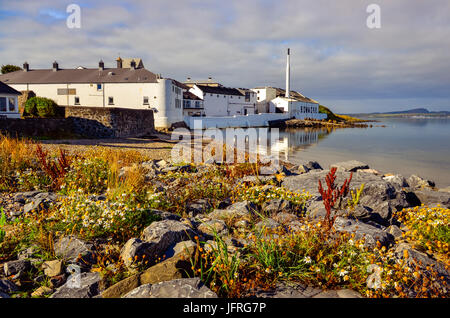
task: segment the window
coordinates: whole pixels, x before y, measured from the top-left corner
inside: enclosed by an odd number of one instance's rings
[[[74,99],[74,104],[76,105],[80,105],[80,98],[77,96],[75,96]]]
[[[191,103],[190,100],[184,100],[183,103],[183,107],[185,108],[189,108],[191,107]]]
[[[9,110],[10,112],[14,112],[16,107],[15,98],[11,97],[8,98],[9,104]]]
[[[245,92],[245,102],[250,102],[250,92]]]
[[[98,91],[102,90],[102,84],[97,84],[97,89]]]
[[[148,96],[144,96],[143,99],[143,104],[145,105],[149,105],[149,97]]]
[[[195,101],[195,106],[196,108],[200,108],[200,102],[199,101]]]
[[[114,105],[114,98],[112,97],[108,97],[108,105]]]
[[[175,99],[175,108],[181,108],[181,100],[179,99]]]
[[[6,112],[7,110],[7,101],[6,97],[0,97],[0,112]]]

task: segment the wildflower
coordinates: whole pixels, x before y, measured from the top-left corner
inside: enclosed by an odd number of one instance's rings
[[[303,259],[303,260],[306,264],[310,264],[312,261],[312,260],[309,256],[305,256]]]
[[[340,269],[339,276],[343,277],[348,274],[348,271],[344,270],[343,268],[341,271]]]

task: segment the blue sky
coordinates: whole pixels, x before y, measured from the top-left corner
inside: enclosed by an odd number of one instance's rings
[[[450,0],[423,1],[403,0],[260,0],[220,1],[216,0],[82,1],[32,0],[0,1],[0,64],[22,64],[27,60],[32,68],[49,68],[56,59],[64,69],[78,66],[95,67],[101,58],[107,66],[114,67],[114,60],[120,52],[121,57],[141,57],[148,70],[183,81],[187,77],[204,79],[210,76],[227,86],[242,87],[271,86],[284,87],[285,57],[286,47],[292,48],[292,87],[339,112],[361,112],[384,111],[421,107],[437,110],[450,110],[450,14]],[[69,29],[66,25],[66,8],[71,2],[81,6],[81,29]],[[381,8],[381,29],[370,29],[366,27],[367,5],[377,3]]]

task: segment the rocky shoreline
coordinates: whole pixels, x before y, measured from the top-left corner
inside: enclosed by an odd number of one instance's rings
[[[293,128],[291,129],[300,128],[368,128],[374,126],[371,124],[367,124],[363,122],[354,122],[348,121],[342,122],[319,120],[315,120],[307,119],[303,120],[295,119],[290,119],[288,120],[274,121],[270,123],[270,127],[283,128]]]
[[[363,186],[358,205],[350,211],[342,211],[335,221],[335,231],[351,234],[356,240],[363,239],[366,247],[370,249],[383,247],[392,251],[396,258],[420,269],[433,267],[447,285],[450,280],[448,264],[402,240],[407,227],[394,216],[397,211],[423,205],[440,206],[450,210],[450,188],[436,189],[433,182],[414,175],[407,178],[401,175],[382,174],[359,161],[349,161],[335,164],[324,170],[318,162],[306,162],[300,165],[286,164],[278,171],[263,171],[263,166],[257,175],[247,175],[239,179],[239,183],[260,184],[268,189],[273,186],[268,181],[279,182],[279,186],[294,192],[308,192],[311,198],[304,207],[304,216],[300,216],[298,208],[285,199],[276,198],[260,205],[246,200],[238,202],[224,201],[213,211],[207,197],[185,205],[185,216],[160,210],[151,210],[159,218],[142,231],[140,236],[129,239],[122,245],[115,245],[100,239],[88,241],[81,239],[74,235],[55,235],[52,260],[40,258],[33,245],[18,252],[15,259],[0,260],[0,298],[16,297],[27,292],[33,297],[70,298],[151,298],[155,297],[194,298],[212,298],[219,297],[193,271],[192,260],[199,257],[199,251],[217,250],[219,244],[215,238],[220,237],[230,256],[239,257],[250,243],[249,237],[255,229],[266,229],[276,231],[280,228],[287,233],[301,233],[305,224],[302,219],[307,219],[314,224],[324,219],[326,212],[318,187],[318,181],[325,179],[331,168],[336,167],[336,182],[340,184],[353,173],[351,188],[355,191]],[[256,288],[243,297],[320,298],[350,298],[367,296],[347,288],[328,290],[308,284],[280,281],[269,289]],[[10,221],[36,211],[43,213],[56,205],[63,196],[56,193],[37,191],[0,194],[0,203]],[[114,247],[131,275],[106,285],[100,272],[94,266],[104,249]],[[188,165],[173,165],[163,160],[154,160],[143,164],[148,182],[156,182],[154,177],[175,173],[197,174],[215,164],[198,166],[194,169]],[[162,193],[168,191],[178,180],[169,178],[169,182],[160,184]],[[106,196],[99,195],[88,198],[94,202],[106,200]],[[142,268],[134,260],[149,260],[148,266]],[[49,281],[36,289],[35,282]],[[26,283],[30,272],[33,283]],[[80,271],[78,276],[69,272]],[[414,297],[414,291],[410,291],[410,297]]]

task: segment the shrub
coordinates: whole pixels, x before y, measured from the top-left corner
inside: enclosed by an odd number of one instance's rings
[[[32,97],[26,102],[25,106],[25,110],[24,112],[25,116],[40,117],[55,117],[57,109],[57,104],[52,100],[47,98],[39,97]]]

